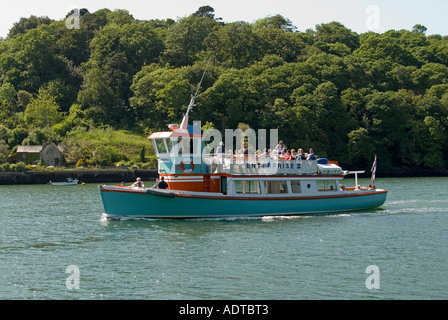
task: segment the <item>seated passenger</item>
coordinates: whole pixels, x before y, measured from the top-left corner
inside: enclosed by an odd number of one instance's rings
[[[297,155],[295,153],[295,149],[291,149],[291,160],[296,160],[297,159]]]
[[[316,156],[313,150],[313,148],[310,148],[309,150],[309,154],[308,152],[306,160],[316,160]]]
[[[291,152],[290,150],[287,150],[285,156],[285,160],[291,160],[292,159]]]
[[[142,181],[141,182],[141,178],[138,177],[136,180],[136,182],[135,182],[130,186],[133,188],[143,188],[145,187]]]
[[[279,152],[279,159],[283,159],[281,160],[285,159],[286,155],[286,154],[285,150],[282,150],[280,154]]]
[[[306,160],[306,157],[304,153],[302,148],[299,148],[298,151],[297,160]]]

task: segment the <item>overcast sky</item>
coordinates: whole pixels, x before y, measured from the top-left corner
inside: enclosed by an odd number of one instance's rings
[[[16,0],[3,2],[0,7],[0,37],[6,37],[10,29],[21,17],[38,16],[47,16],[55,20],[61,20],[72,8],[87,8],[91,13],[104,8],[112,10],[119,9],[126,9],[137,19],[145,20],[170,18],[175,19],[189,15],[195,12],[200,6],[209,5],[215,9],[215,16],[222,18],[224,22],[243,21],[252,22],[270,15],[280,14],[292,21],[300,32],[310,28],[315,29],[316,24],[327,23],[333,21],[340,22],[357,33],[362,33],[370,30],[381,33],[391,29],[399,30],[404,29],[411,30],[415,24],[421,24],[427,27],[427,35],[434,34],[448,35],[448,0],[442,0],[339,0],[194,0],[101,0]]]

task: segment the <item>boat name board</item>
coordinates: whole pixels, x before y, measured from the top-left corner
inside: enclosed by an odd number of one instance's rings
[[[302,160],[298,161],[292,160],[271,160],[273,161],[259,162],[249,162],[242,164],[232,164],[230,170],[232,174],[243,174],[248,175],[252,174],[263,175],[288,174],[298,175],[309,174],[313,174],[317,172],[317,162],[315,161]]]

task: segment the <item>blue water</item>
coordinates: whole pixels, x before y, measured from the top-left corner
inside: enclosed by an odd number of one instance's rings
[[[0,186],[0,299],[160,299],[164,300],[179,299],[261,299],[265,300],[362,299],[448,299],[448,213],[447,178],[423,178],[383,179],[377,178],[375,185],[389,190],[388,199],[382,208],[363,212],[268,218],[178,220],[108,220],[104,218],[97,185],[90,184],[73,187],[54,187],[42,185]],[[365,273],[368,266],[376,266],[378,273]],[[368,288],[367,282],[376,284],[379,288]]]

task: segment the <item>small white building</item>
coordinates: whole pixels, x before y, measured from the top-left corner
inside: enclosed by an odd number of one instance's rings
[[[26,164],[37,164],[41,160],[45,165],[50,166],[60,166],[64,164],[65,160],[62,148],[53,143],[48,143],[48,144],[29,146],[20,146],[18,147],[15,155],[10,158],[10,162],[15,163],[19,162],[23,162]]]

